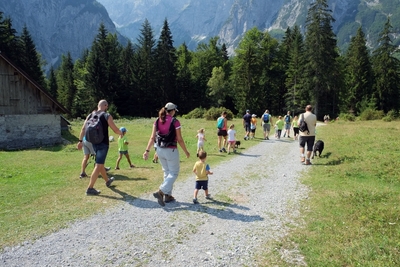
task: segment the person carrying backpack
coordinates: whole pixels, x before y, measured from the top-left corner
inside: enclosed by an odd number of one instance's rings
[[[291,126],[292,118],[290,114],[290,111],[287,111],[287,115],[284,116],[285,130],[285,132],[283,136],[284,137],[285,137],[287,133],[288,138],[290,138],[290,130]]]
[[[180,162],[179,151],[177,148],[177,144],[179,144],[188,159],[191,156],[187,149],[181,133],[181,124],[174,116],[177,111],[177,106],[169,101],[159,112],[159,115],[153,125],[152,132],[143,156],[144,161],[148,159],[150,148],[153,147],[154,142],[157,142],[157,150],[158,158],[162,166],[164,173],[164,179],[158,191],[154,192],[153,195],[161,206],[165,206],[165,203],[174,201],[175,199],[172,195],[173,185],[177,178],[180,170]]]
[[[79,141],[77,145],[78,150],[82,149],[83,144],[82,144],[84,135],[88,142],[92,143],[94,151],[96,155],[96,162],[95,167],[91,175],[88,187],[86,191],[86,195],[97,195],[101,193],[93,187],[100,173],[106,183],[106,187],[110,187],[112,182],[114,181],[114,177],[108,178],[106,170],[104,166],[105,160],[108,152],[109,146],[109,142],[108,127],[110,127],[116,134],[121,135],[122,133],[118,127],[115,124],[111,115],[106,112],[108,108],[108,102],[105,100],[100,100],[98,103],[98,107],[97,111],[95,111],[88,115],[82,127],[79,137]],[[102,137],[101,141],[94,143],[90,138],[92,135],[89,134],[89,125],[96,125],[99,130]],[[95,123],[93,122],[95,117],[99,122]]]
[[[227,118],[226,120],[227,112],[225,111],[223,111],[221,115],[217,120],[217,131],[218,141],[217,145],[218,145],[219,152],[226,152],[226,151],[225,147],[227,146],[227,135],[228,137],[227,130]],[[221,140],[224,139],[223,141]]]
[[[269,140],[270,127],[273,122],[272,121],[272,117],[269,113],[269,112],[268,108],[261,117],[263,129],[264,137],[265,140]]]

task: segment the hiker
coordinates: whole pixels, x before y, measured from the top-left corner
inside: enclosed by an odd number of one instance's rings
[[[291,114],[290,116],[291,112],[289,111],[287,111],[287,115],[284,116],[285,130],[283,137],[285,137],[287,133],[288,138],[290,138],[290,131],[292,119]]]
[[[312,111],[312,107],[311,105],[307,105],[305,110],[306,112],[300,116],[300,120],[304,120],[305,121],[307,125],[308,131],[300,132],[299,138],[299,142],[301,157],[301,162],[305,164],[306,165],[311,165],[311,163],[310,158],[312,153],[315,140],[315,132],[317,120],[316,115],[311,112]],[[307,143],[307,153],[306,158],[304,153],[305,151],[305,146]]]
[[[177,144],[179,144],[188,159],[191,155],[187,149],[181,133],[181,125],[179,121],[173,117],[178,110],[176,105],[170,102],[169,101],[159,112],[159,116],[153,125],[152,132],[143,156],[144,160],[147,160],[149,155],[150,149],[156,140],[157,144],[157,154],[164,173],[164,179],[158,191],[154,192],[153,195],[161,206],[165,206],[165,203],[174,201],[175,199],[172,195],[173,185],[177,178],[179,173],[180,167],[179,151],[177,148]]]

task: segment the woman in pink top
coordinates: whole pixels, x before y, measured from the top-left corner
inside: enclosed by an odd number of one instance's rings
[[[188,159],[190,155],[187,149],[181,133],[181,126],[179,121],[173,117],[178,110],[176,105],[170,102],[169,101],[159,112],[159,116],[153,125],[152,133],[145,151],[142,157],[147,161],[150,149],[156,141],[157,143],[157,153],[164,172],[164,178],[163,182],[160,186],[158,191],[153,193],[153,195],[161,206],[165,206],[165,202],[170,202],[175,200],[172,194],[173,185],[178,176],[180,168],[179,151],[177,148],[177,143],[182,148]]]

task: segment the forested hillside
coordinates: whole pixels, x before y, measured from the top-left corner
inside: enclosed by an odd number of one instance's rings
[[[229,58],[226,46],[218,44],[218,37],[211,38],[209,42],[199,44],[195,51],[190,51],[185,44],[175,47],[172,33],[167,20],[165,20],[160,36],[156,37],[149,21],[143,23],[137,44],[129,43],[124,46],[118,42],[117,35],[109,33],[102,24],[90,49],[84,52],[82,57],[74,62],[69,53],[63,56],[61,67],[51,71],[45,85],[56,99],[72,112],[72,117],[84,116],[94,108],[98,100],[104,98],[111,104],[111,112],[117,116],[156,116],[159,108],[169,101],[176,103],[181,114],[185,114],[197,108],[224,107],[241,116],[247,108],[253,113],[260,114],[267,108],[274,115],[284,115],[288,109],[296,113],[304,110],[305,104],[312,104],[319,119],[328,114],[333,117],[343,114],[359,115],[367,110],[380,110],[397,114],[400,106],[399,95],[400,82],[399,69],[399,62],[396,56],[397,48],[392,42],[393,28],[389,18],[381,25],[377,49],[369,52],[365,35],[360,27],[350,42],[347,52],[340,55],[337,43],[337,38],[332,29],[334,19],[326,0],[318,0],[308,9],[306,28],[304,35],[297,25],[287,29],[281,41],[255,27],[246,32],[235,50],[235,56]],[[0,16],[0,50],[19,63],[30,73],[26,60],[31,57],[24,51],[28,45],[28,28],[23,36],[15,35],[6,18]],[[30,44],[32,53],[35,44]],[[19,58],[19,54],[26,55]]]

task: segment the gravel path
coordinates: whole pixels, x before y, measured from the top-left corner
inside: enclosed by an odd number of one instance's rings
[[[129,200],[104,213],[96,215],[89,219],[73,223],[70,227],[30,243],[26,242],[18,246],[6,248],[0,256],[0,266],[163,266],[258,266],[257,255],[264,250],[267,243],[274,240],[280,240],[288,231],[287,225],[297,225],[299,218],[299,204],[308,194],[308,189],[298,181],[301,172],[311,167],[300,165],[298,143],[285,138],[278,140],[272,139],[243,151],[238,155],[231,155],[229,160],[218,166],[210,166],[215,174],[210,176],[209,191],[215,199],[206,201],[203,190],[199,192],[199,205],[192,204],[192,196],[194,185],[194,177],[175,183],[174,192],[177,202],[168,204],[162,209],[150,193],[133,200]],[[305,265],[296,253],[288,259],[293,265]],[[118,181],[114,190],[118,191]],[[253,141],[242,141],[243,144]]]

